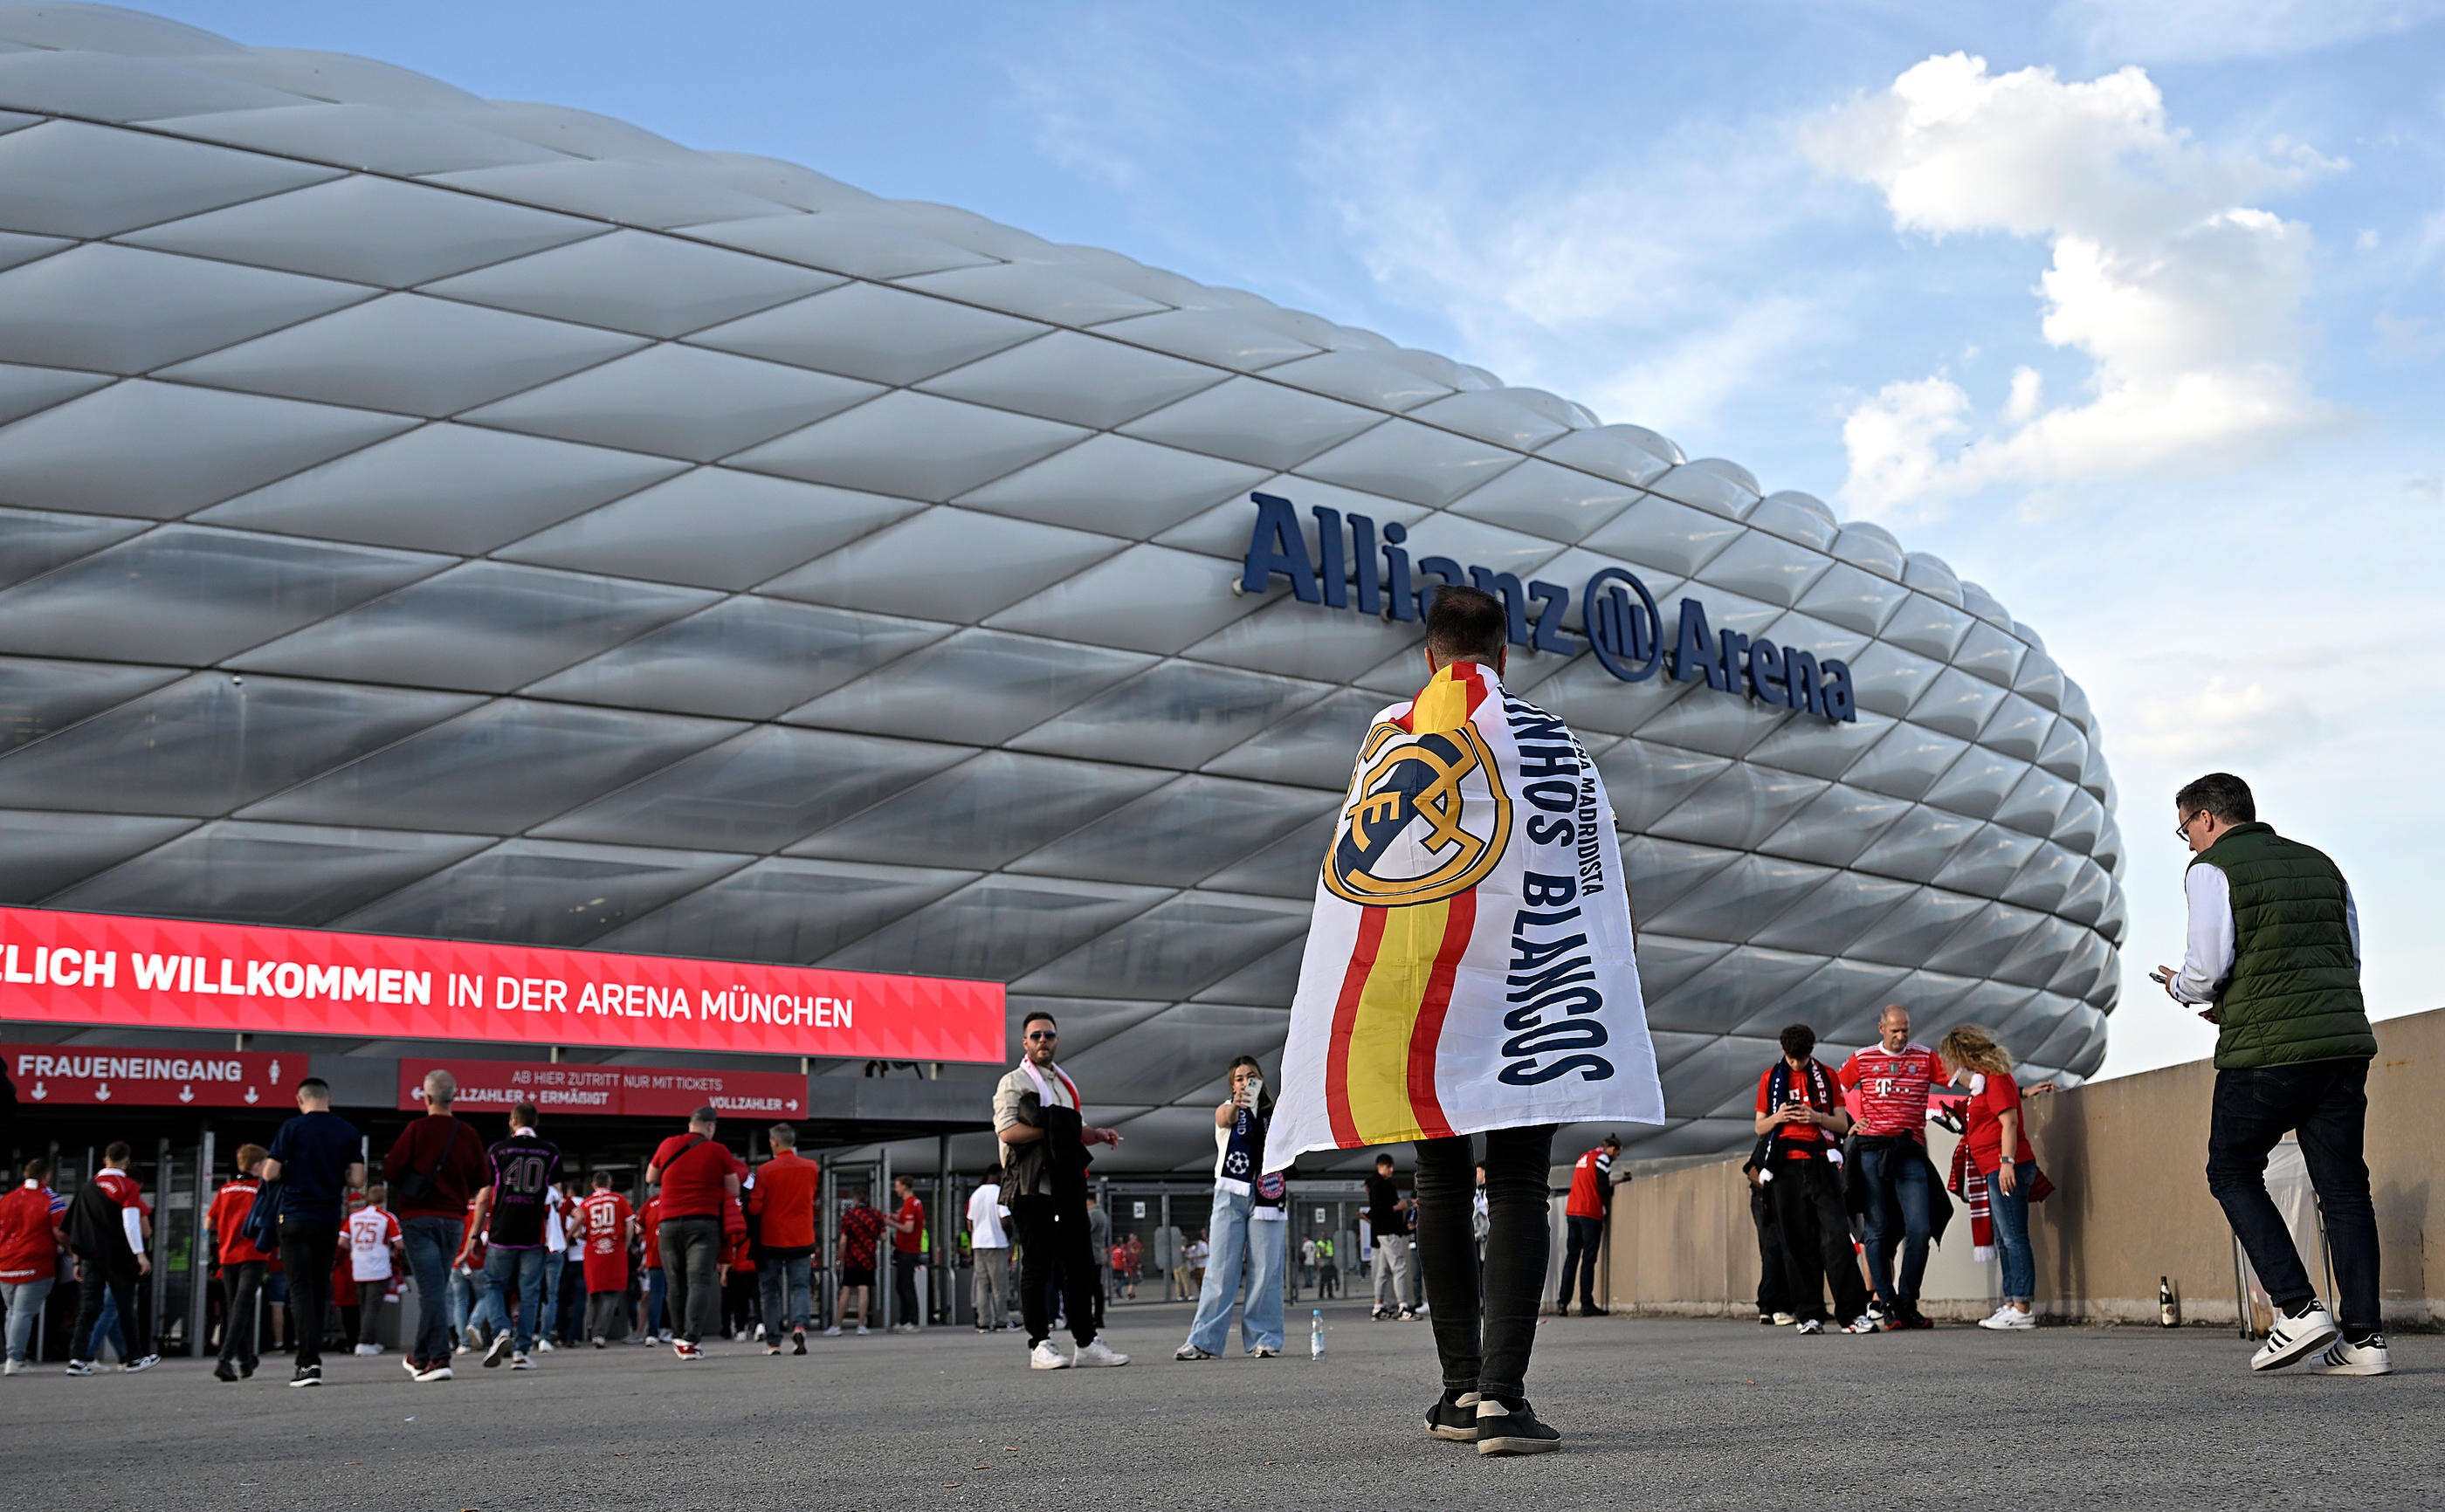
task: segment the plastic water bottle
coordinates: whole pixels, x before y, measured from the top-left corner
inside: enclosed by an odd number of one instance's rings
[[[1322,1359],[1325,1353],[1325,1333],[1320,1308],[1313,1311],[1310,1342],[1311,1359]]]

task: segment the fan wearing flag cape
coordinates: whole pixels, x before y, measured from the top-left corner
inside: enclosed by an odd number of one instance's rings
[[[1426,1420],[1435,1437],[1475,1443],[1481,1455],[1538,1452],[1559,1447],[1559,1434],[1537,1419],[1523,1393],[1548,1259],[1547,1175],[1557,1126],[1586,1121],[1661,1123],[1665,1113],[1634,962],[1632,914],[1608,796],[1587,751],[1558,719],[1502,689],[1509,616],[1494,596],[1468,587],[1439,589],[1426,619],[1426,687],[1379,715],[1365,736],[1321,875],[1283,1059],[1284,1088],[1267,1141],[1267,1169],[1284,1169],[1302,1151],[1416,1142],[1417,1248],[1446,1389]],[[1473,1167],[1484,1165],[1489,1224],[1482,1276],[1472,1227]]]

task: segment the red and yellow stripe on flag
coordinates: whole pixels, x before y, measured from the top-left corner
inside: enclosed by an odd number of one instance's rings
[[[1452,1135],[1436,1091],[1437,1056],[1455,974],[1472,937],[1477,911],[1473,888],[1439,901],[1404,906],[1361,908],[1357,938],[1336,1002],[1326,1063],[1326,1108],[1336,1145],[1344,1148]],[[1461,662],[1442,668],[1395,722],[1413,735],[1455,730],[1467,723],[1489,691],[1477,664]]]

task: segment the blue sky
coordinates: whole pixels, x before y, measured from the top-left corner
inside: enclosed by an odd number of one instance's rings
[[[699,147],[773,154],[881,194],[957,204],[1056,240],[1095,244],[1450,355],[1557,392],[1887,525],[1995,592],[2090,692],[2121,793],[2133,927],[2108,1074],[2204,1055],[2212,1039],[2147,984],[2144,970],[2179,951],[2181,852],[2170,832],[2173,787],[2214,767],[2248,776],[2269,821],[2335,853],[2362,901],[2372,1008],[2386,1015],[2445,1005],[2445,886],[2421,860],[2445,815],[2432,775],[2445,722],[2445,0],[2063,0],[2049,4],[1409,5],[903,5],[431,3],[387,8],[192,0],[146,7],[252,44],[364,52],[489,95],[592,108]]]

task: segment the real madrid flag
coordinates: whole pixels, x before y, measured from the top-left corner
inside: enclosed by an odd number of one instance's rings
[[[1283,1089],[1267,1141],[1267,1168],[1281,1169],[1302,1151],[1450,1136],[1509,1127],[1596,1120],[1662,1123],[1664,1108],[1635,967],[1631,912],[1608,796],[1586,750],[1557,718],[1504,693],[1494,669],[1465,661],[1441,668],[1414,700],[1385,709],[1367,733],[1321,874],[1283,1061]]]

